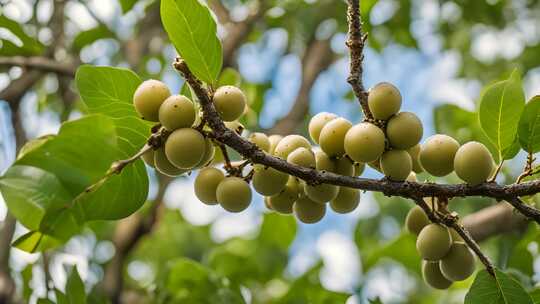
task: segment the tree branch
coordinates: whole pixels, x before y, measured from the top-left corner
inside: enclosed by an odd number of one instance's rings
[[[2,56],[0,59],[0,66],[5,66],[9,67],[16,66],[37,70],[44,72],[51,72],[67,76],[74,77],[77,67],[71,64],[67,63],[62,63],[49,58],[40,56],[28,57],[18,56],[10,57],[6,57]]]
[[[517,230],[526,229],[528,221],[526,217],[514,211],[515,209],[509,204],[505,202],[501,202],[501,203],[485,208],[464,217],[461,222],[465,228],[469,231],[472,237],[475,241],[480,242],[492,236]]]

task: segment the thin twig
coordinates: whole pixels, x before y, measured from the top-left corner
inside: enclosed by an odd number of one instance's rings
[[[507,200],[517,211],[529,218],[534,220],[536,223],[540,224],[540,210],[528,205],[522,201],[519,197],[513,197]]]
[[[38,70],[45,72],[51,72],[71,77],[75,77],[76,66],[72,64],[59,62],[49,58],[40,56],[32,57],[14,56],[12,57],[0,57],[0,66],[16,66]]]
[[[529,152],[527,158],[526,164],[523,171],[518,178],[517,177],[516,183],[521,183],[522,180],[526,177],[533,175],[533,163],[535,160],[532,153]]]
[[[497,167],[495,172],[492,177],[489,181],[490,182],[494,182],[500,171],[504,163],[504,160],[502,160]]]

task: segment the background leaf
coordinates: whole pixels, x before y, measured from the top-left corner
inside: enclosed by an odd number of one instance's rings
[[[496,274],[494,278],[485,270],[480,271],[477,275],[470,289],[465,298],[465,304],[491,304],[495,303],[506,304],[512,304],[516,303],[525,304],[534,304],[531,298],[519,283],[498,269],[495,269]]]
[[[522,148],[526,151],[530,153],[535,153],[540,151],[540,95],[532,98],[526,105],[519,122],[519,127],[518,134],[520,143]]]
[[[74,304],[86,304],[86,297],[84,284],[80,277],[78,272],[77,267],[74,266],[71,271],[66,283],[66,293],[69,303]]]

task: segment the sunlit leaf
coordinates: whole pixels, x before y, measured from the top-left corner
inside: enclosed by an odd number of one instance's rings
[[[540,151],[540,95],[532,98],[526,105],[519,122],[519,128],[518,132],[519,140],[522,148],[526,151],[530,153],[535,153]]]
[[[520,284],[516,281],[501,271],[497,269],[495,271],[495,277],[492,276],[485,270],[480,271],[477,275],[470,289],[465,298],[465,304],[491,304],[495,303],[502,304],[512,304],[516,303],[525,304],[532,304],[533,302],[531,298]]]

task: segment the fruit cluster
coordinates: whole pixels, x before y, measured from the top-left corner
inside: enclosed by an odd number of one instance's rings
[[[430,222],[426,214],[419,206],[415,206],[409,212],[406,218],[406,226],[409,231],[417,236],[417,241],[416,246],[419,253],[422,258],[422,274],[425,282],[434,288],[439,289],[447,289],[453,282],[464,280],[471,276],[475,269],[475,260],[474,255],[457,232],[444,226]]]

